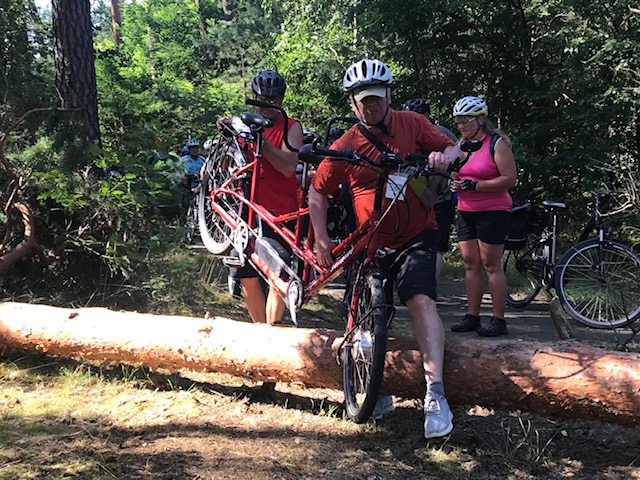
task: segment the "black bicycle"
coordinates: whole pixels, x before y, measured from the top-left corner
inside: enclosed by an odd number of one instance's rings
[[[525,229],[521,238],[510,239],[505,246],[503,265],[507,278],[507,304],[514,307],[524,307],[531,303],[542,289],[548,290],[554,288],[565,311],[578,322],[588,327],[611,329],[627,325],[640,318],[640,256],[630,247],[610,237],[605,227],[601,208],[605,199],[606,194],[596,194],[593,212],[573,247],[557,261],[558,216],[567,208],[565,204],[551,201],[543,201],[542,221],[533,222],[534,228]],[[512,220],[536,214],[530,203],[513,209]],[[598,234],[594,237],[589,236],[593,230]]]
[[[198,221],[199,205],[198,207],[199,198],[200,180],[194,175],[186,175],[184,181],[185,185],[185,192],[186,214],[184,218],[183,233],[184,242],[188,245],[192,245],[198,232]]]

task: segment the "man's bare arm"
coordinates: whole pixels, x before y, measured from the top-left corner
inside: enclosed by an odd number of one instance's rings
[[[332,257],[331,252],[334,246],[329,236],[327,228],[327,210],[328,202],[327,197],[319,192],[311,185],[308,195],[309,212],[314,229],[317,247],[317,255],[319,264],[324,267],[329,267],[332,263]]]

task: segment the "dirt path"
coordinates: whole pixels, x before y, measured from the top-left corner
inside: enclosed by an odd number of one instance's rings
[[[519,309],[507,307],[506,317],[509,334],[500,338],[515,340],[549,342],[560,341],[560,337],[551,318],[549,307],[550,297],[542,292],[535,301],[525,309]],[[438,284],[438,310],[444,324],[447,336],[479,338],[475,332],[461,333],[452,333],[450,327],[461,319],[466,312],[466,296],[463,278],[443,278]],[[633,333],[631,329],[605,330],[589,329],[571,320],[570,325],[577,339],[584,342],[613,349],[630,337]],[[392,335],[413,335],[412,326],[407,309],[396,301],[396,316],[392,326]],[[485,292],[481,308],[481,314],[483,321],[487,321],[491,314],[491,297]],[[338,281],[323,292],[339,299],[342,295],[342,284]],[[636,339],[628,346],[634,350],[640,350],[640,339]]]

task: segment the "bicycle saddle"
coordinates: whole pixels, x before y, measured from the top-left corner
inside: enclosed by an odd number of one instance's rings
[[[556,209],[563,210],[567,208],[565,204],[563,203],[553,201],[549,200],[544,200],[542,203],[544,207],[551,209]]]
[[[265,118],[261,115],[249,112],[244,112],[241,116],[242,122],[248,126],[257,128],[262,129],[271,127],[274,123],[270,120]]]

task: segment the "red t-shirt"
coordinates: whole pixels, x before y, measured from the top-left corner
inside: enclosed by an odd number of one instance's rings
[[[258,194],[257,203],[272,211],[277,215],[283,215],[294,211],[298,208],[296,179],[295,175],[288,177],[283,174],[274,167],[266,156],[263,156],[262,167],[260,171],[260,183]],[[278,119],[274,121],[273,126],[265,130],[263,136],[277,148],[282,148],[284,133],[284,117],[281,115]],[[288,122],[288,130],[298,120],[290,118]]]
[[[369,166],[353,165],[343,161],[332,161],[326,159],[321,162],[313,181],[314,188],[324,195],[332,194],[343,180],[347,179],[352,195],[358,224],[367,221],[373,209],[377,172]],[[428,154],[434,151],[440,151],[455,144],[423,116],[414,112],[404,111],[392,111],[388,128],[391,138],[380,132],[376,137],[394,152],[403,154],[414,153]],[[398,202],[382,223],[379,232],[379,246],[398,248],[425,229],[436,229],[436,223],[433,209],[427,209],[407,185],[405,199]],[[378,161],[382,153],[364,137],[355,124],[330,147],[334,149],[344,149],[356,151]],[[384,198],[382,212],[390,204],[390,199]]]

